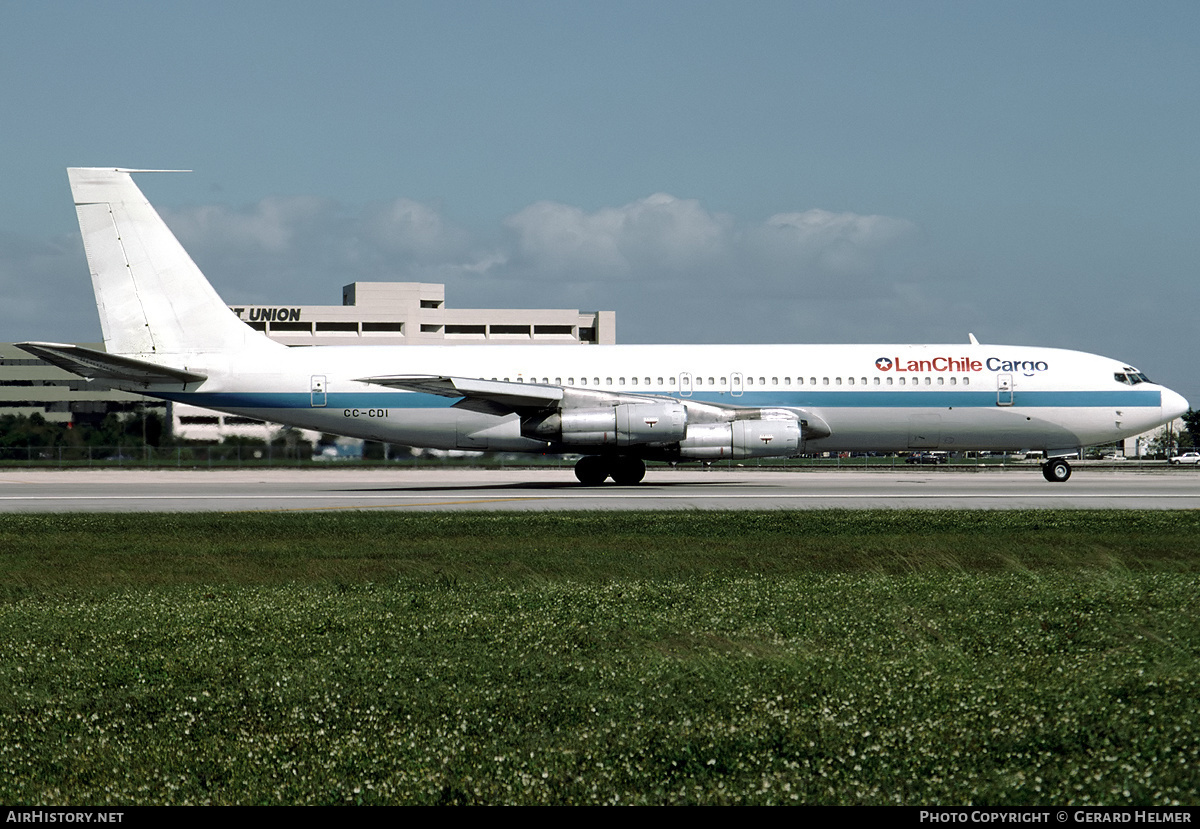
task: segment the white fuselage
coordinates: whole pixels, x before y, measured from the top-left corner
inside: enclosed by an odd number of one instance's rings
[[[239,359],[238,355],[191,356],[188,367],[209,374],[209,380],[187,392],[149,391],[171,399],[246,416],[344,435],[422,447],[546,451],[549,443],[523,436],[517,416],[454,408],[455,399],[377,386],[357,379],[387,374],[442,375],[555,386],[735,407],[804,410],[827,423],[829,435],[805,439],[804,451],[1001,450],[1043,450],[1063,452],[1144,432],[1181,413],[1187,406],[1180,396],[1154,383],[1117,380],[1132,375],[1129,367],[1109,358],[1065,349],[972,345],[896,345],[340,346],[285,349]]]

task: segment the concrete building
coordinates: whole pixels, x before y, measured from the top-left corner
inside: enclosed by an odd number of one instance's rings
[[[396,344],[429,345],[466,344],[615,344],[615,311],[583,312],[572,309],[459,309],[446,307],[444,284],[426,283],[356,282],[344,287],[341,306],[230,306],[240,318],[277,341],[294,346],[329,344]]]

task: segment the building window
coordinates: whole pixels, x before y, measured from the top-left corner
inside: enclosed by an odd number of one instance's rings
[[[403,333],[403,323],[397,322],[363,322],[362,327],[363,333]]]

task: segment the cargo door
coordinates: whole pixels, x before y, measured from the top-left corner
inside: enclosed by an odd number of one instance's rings
[[[941,416],[937,414],[922,414],[909,416],[909,436],[908,447],[912,449],[933,449],[939,446],[941,438]]]

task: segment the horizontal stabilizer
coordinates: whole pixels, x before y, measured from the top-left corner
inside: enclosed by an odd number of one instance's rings
[[[21,349],[53,365],[85,378],[113,382],[138,384],[144,386],[168,384],[184,384],[200,382],[208,378],[204,375],[164,366],[136,359],[94,350],[75,345],[52,343],[27,342],[15,344]]]
[[[361,382],[446,397],[486,400],[512,409],[545,408],[559,403],[564,398],[564,388],[557,386],[542,385],[446,376],[416,375],[396,375],[364,378],[359,378]]]

